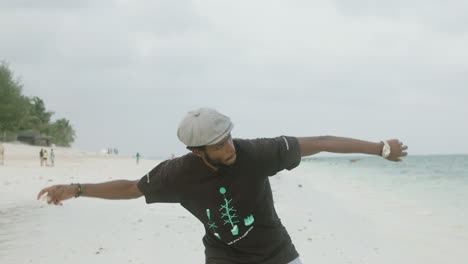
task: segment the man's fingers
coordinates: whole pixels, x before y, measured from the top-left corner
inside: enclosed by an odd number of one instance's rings
[[[59,199],[55,199],[54,202],[55,205],[61,206],[62,204]]]
[[[47,189],[42,189],[44,190],[41,190],[37,196],[37,200],[41,199],[41,198],[47,191]]]
[[[51,186],[53,187],[46,188],[40,191],[38,195],[38,199],[45,201],[49,204],[53,204],[58,206],[62,206],[63,205],[62,200],[66,199],[62,190],[56,186]]]
[[[50,195],[56,191],[57,189],[57,185],[53,185],[55,186],[52,186],[42,189],[37,196],[38,201],[43,195],[47,193],[49,195]]]
[[[49,196],[49,195],[47,192],[45,193],[40,197],[40,201],[47,201]]]
[[[408,155],[408,153],[403,150],[408,150],[408,146],[404,145],[404,143],[397,139],[391,139],[386,141],[391,145],[391,157],[387,158],[388,160],[396,162],[401,162],[404,161],[400,158],[403,157],[404,157]]]
[[[55,185],[47,188],[42,189],[38,194],[37,197],[38,200],[42,200],[47,202],[49,204],[62,205],[61,200],[62,195],[63,197],[63,190],[62,192],[60,186]]]

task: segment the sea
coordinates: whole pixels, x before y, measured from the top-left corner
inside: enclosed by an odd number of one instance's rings
[[[315,179],[317,184],[334,183],[329,186],[335,186],[339,184],[365,190],[371,190],[385,196],[402,201],[408,201],[417,205],[429,215],[433,212],[443,213],[447,219],[464,225],[468,224],[468,155],[421,155],[404,157],[402,162],[391,162],[380,157],[368,156],[317,157],[303,159],[301,166],[302,173],[308,173]]]

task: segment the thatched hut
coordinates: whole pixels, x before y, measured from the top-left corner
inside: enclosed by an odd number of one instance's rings
[[[40,135],[40,131],[35,131],[29,130],[31,131],[18,131],[17,135],[17,139],[18,141],[33,145],[46,146],[50,146],[52,137]]]

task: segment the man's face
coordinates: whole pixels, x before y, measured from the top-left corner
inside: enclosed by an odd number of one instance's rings
[[[216,167],[223,166],[229,166],[235,163],[237,157],[235,147],[231,135],[228,135],[227,137],[217,144],[213,145],[206,146],[205,151],[201,153],[209,163]]]

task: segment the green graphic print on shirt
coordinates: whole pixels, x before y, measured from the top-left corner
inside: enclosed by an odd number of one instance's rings
[[[218,226],[216,226],[216,223],[211,221],[210,213],[210,209],[206,209],[206,211],[208,219],[208,224],[207,222],[209,229],[211,229],[212,230],[214,234],[217,238],[221,239],[220,235],[216,232],[216,228],[218,228]]]
[[[228,225],[232,228],[230,230],[232,235],[235,236],[239,235],[239,229],[237,224],[239,223],[239,217],[236,213],[237,211],[234,207],[230,206],[232,199],[226,198],[227,190],[223,187],[219,188],[219,193],[222,194],[224,203],[220,206],[219,210],[221,213],[221,220],[224,221],[223,224],[224,226]],[[210,209],[206,209],[208,220],[207,224],[209,229],[212,231],[217,238],[221,239],[220,235],[216,231],[217,226],[215,222],[211,219]],[[245,227],[250,226],[254,223],[254,215],[250,215],[243,219]]]
[[[232,201],[232,199],[228,200],[225,195],[226,191],[225,187],[221,187],[219,191],[223,196],[223,199],[225,203],[220,207],[219,211],[224,212],[221,217],[221,218],[225,218],[223,226],[224,225],[230,224],[232,228],[231,231],[232,235],[238,235],[239,230],[237,225],[236,224],[240,222],[237,220],[235,220],[239,217],[234,212],[238,211],[233,208],[234,207],[229,207],[229,205]]]

